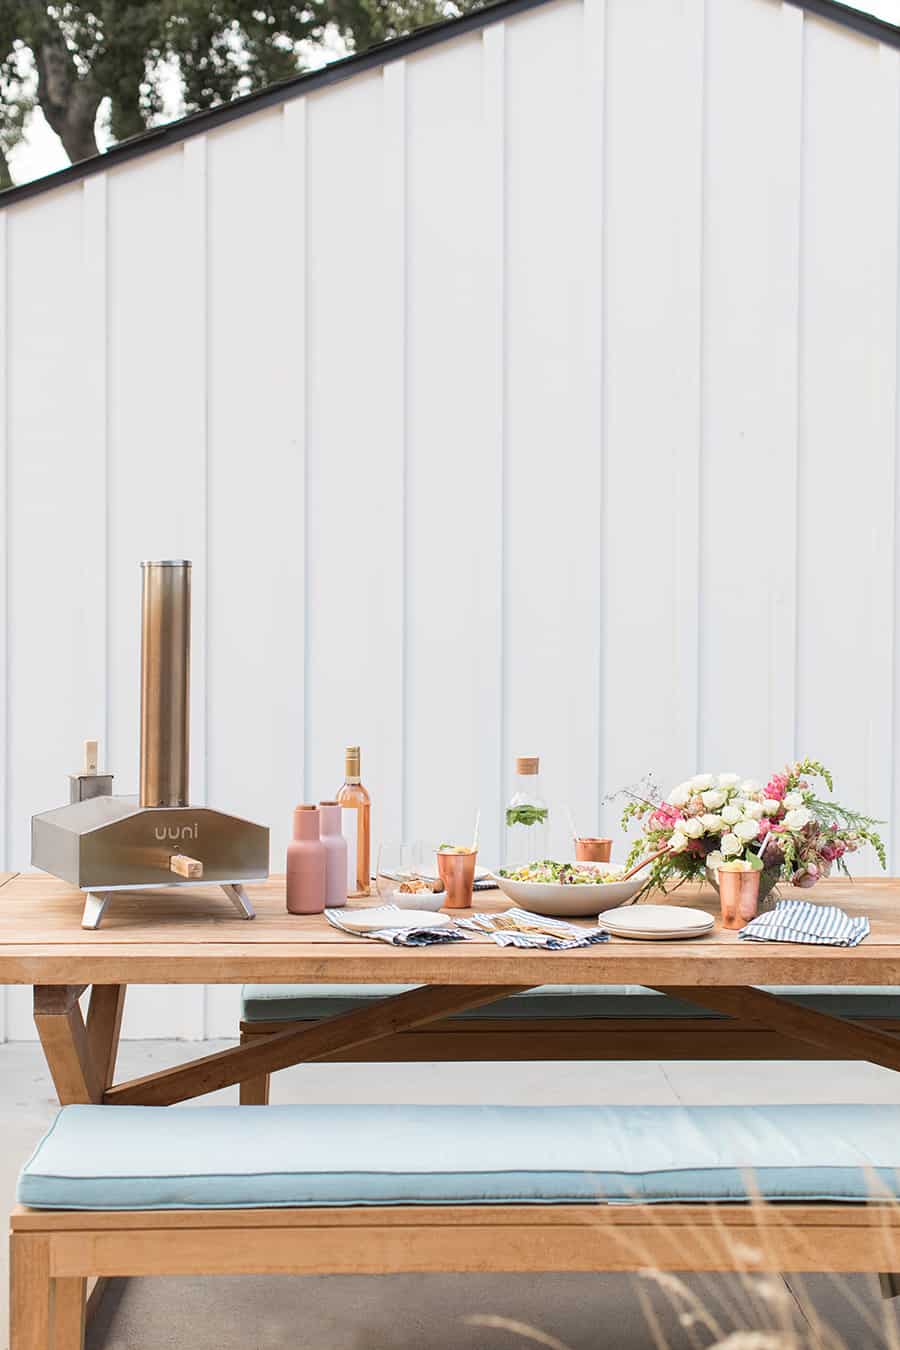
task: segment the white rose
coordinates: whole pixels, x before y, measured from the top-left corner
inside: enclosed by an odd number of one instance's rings
[[[760,819],[763,813],[763,808],[761,803],[754,801],[746,801],[741,804],[744,817],[756,821]]]
[[[732,773],[724,773],[718,775],[718,783],[721,788],[732,788],[740,782],[740,776]]]
[[[791,831],[798,831],[803,829],[812,819],[812,813],[807,807],[801,807],[788,811],[784,819],[784,823],[787,829]]]
[[[727,794],[718,788],[714,788],[701,793],[701,799],[704,805],[710,810],[716,810],[723,806],[727,798]]]
[[[732,803],[724,807],[721,813],[722,820],[731,826],[741,819],[742,814],[740,808],[736,805]]]
[[[798,791],[791,791],[784,796],[784,807],[788,810],[804,807],[804,797],[802,793]]]
[[[762,802],[763,813],[768,816],[777,814],[782,804],[779,800],[771,798],[764,798]]]
[[[739,789],[742,794],[749,796],[759,791],[760,787],[759,783],[751,779],[741,781]]]
[[[742,841],[748,842],[756,838],[759,832],[759,825],[757,821],[753,819],[743,819],[735,824],[734,829],[734,834]]]
[[[743,850],[744,845],[740,838],[734,833],[728,833],[721,839],[721,850],[722,854],[725,858],[741,853]]]
[[[676,853],[682,851],[686,848],[688,841],[687,837],[680,830],[676,830],[671,834],[669,846],[670,851]]]
[[[694,776],[690,781],[690,785],[694,792],[698,792],[703,791],[712,787],[714,782],[713,774],[700,774]]]
[[[721,831],[724,821],[721,815],[713,813],[706,813],[700,817],[706,832],[711,833],[717,833]]]
[[[682,807],[688,802],[692,794],[688,783],[683,783],[672,789],[667,799],[668,803],[677,807]]]
[[[717,850],[711,852],[707,855],[706,862],[707,867],[714,870],[724,862],[724,856],[721,851]]]
[[[679,823],[679,831],[691,839],[696,839],[700,837],[704,834],[704,826],[700,817],[694,816],[687,819]]]

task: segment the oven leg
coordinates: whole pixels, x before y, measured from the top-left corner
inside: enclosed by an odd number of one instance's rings
[[[85,904],[81,924],[82,928],[96,930],[100,925],[108,902],[110,898],[109,894],[97,893],[86,893]]]
[[[249,920],[255,918],[255,912],[243,887],[238,884],[225,884],[221,888],[234,907],[239,916]]]

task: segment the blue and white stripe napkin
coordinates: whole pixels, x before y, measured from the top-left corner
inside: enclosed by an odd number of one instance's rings
[[[454,922],[461,928],[490,934],[494,942],[501,947],[540,948],[551,950],[564,950],[588,946],[609,940],[609,934],[601,929],[584,929],[567,922],[532,913],[515,907],[497,914],[476,913],[470,918],[459,918]]]
[[[349,927],[341,920],[341,910],[330,909],[326,908],[324,912],[326,920],[333,926],[356,937],[362,937],[401,946],[416,947],[465,940],[466,935],[449,926],[438,928],[405,927],[389,928],[364,932]],[[402,912],[398,905],[385,905],[380,908]]]
[[[761,914],[739,931],[738,938],[759,941],[774,941],[852,947],[861,942],[870,932],[869,920],[864,917],[850,917],[838,907],[797,900],[779,900],[774,909]]]

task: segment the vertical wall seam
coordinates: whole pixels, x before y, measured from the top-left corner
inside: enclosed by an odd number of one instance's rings
[[[792,757],[799,755],[798,734],[798,703],[796,694],[801,676],[801,633],[800,629],[802,532],[801,488],[805,455],[805,425],[803,391],[805,348],[804,314],[805,298],[805,255],[804,244],[806,213],[805,208],[808,125],[808,32],[805,14],[801,14],[800,55],[800,118],[796,247],[797,251],[796,376],[795,409],[795,447],[793,481],[794,507],[793,610],[793,674]]]
[[[0,427],[2,461],[4,529],[3,536],[3,638],[4,656],[2,672],[3,704],[3,782],[4,788],[2,830],[2,864],[5,871],[10,865],[11,798],[10,709],[10,682],[9,678],[11,641],[10,602],[11,589],[10,582],[12,512],[10,508],[11,472],[10,427],[10,398],[11,300],[9,259],[10,247],[9,212],[0,216],[0,264],[2,271],[2,310],[0,314],[2,345],[2,361],[0,375],[3,411]]]
[[[201,201],[203,214],[201,233],[203,251],[202,286],[203,396],[204,509],[204,687],[203,710],[204,729],[203,750],[203,801],[209,802],[210,768],[210,721],[211,581],[210,572],[212,560],[210,494],[211,488],[210,423],[210,346],[211,336],[210,313],[210,162],[208,137],[203,136],[203,189]],[[205,1039],[209,1036],[210,1021],[208,985],[204,989],[201,1004],[201,1038]]]
[[[11,824],[10,795],[11,762],[9,742],[10,725],[9,688],[10,588],[9,584],[11,511],[9,506],[11,478],[10,453],[10,418],[9,409],[10,387],[11,307],[9,253],[9,211],[0,216],[0,330],[0,401],[1,408],[0,425],[0,480],[3,484],[3,549],[2,608],[2,639],[3,657],[0,684],[3,694],[2,725],[0,729],[3,739],[0,763],[3,779],[2,819],[0,823],[0,866],[8,871],[10,862],[10,828]],[[0,1000],[0,1041],[8,1040],[8,989],[3,985]]]
[[[601,48],[599,70],[602,86],[599,108],[601,123],[598,141],[600,161],[597,171],[599,187],[593,190],[591,205],[595,208],[597,227],[600,231],[598,312],[596,337],[599,361],[599,393],[601,404],[597,425],[599,436],[598,450],[600,462],[599,478],[600,496],[599,510],[598,597],[595,706],[597,713],[597,806],[598,826],[603,827],[600,812],[604,797],[605,778],[609,761],[606,721],[607,685],[605,662],[604,630],[608,613],[608,548],[607,543],[609,516],[608,336],[609,318],[608,300],[609,238],[607,211],[609,176],[609,54],[610,40],[609,7],[605,0],[590,0],[594,7],[602,6],[599,22]],[[595,132],[591,120],[589,144],[593,144]],[[590,88],[592,73],[588,67],[586,84]],[[599,203],[592,198],[599,191]],[[597,279],[596,272],[592,270],[592,281]],[[594,51],[589,45],[589,60]]]
[[[408,227],[408,93],[406,61],[397,63],[394,79],[400,82],[400,134],[397,148],[400,200],[396,219],[399,223],[398,257],[399,261],[398,280],[400,291],[398,310],[400,328],[399,375],[400,379],[399,402],[401,422],[401,584],[400,757],[400,822],[402,839],[408,839],[410,832],[410,769],[411,739],[408,703],[411,689],[411,649],[409,622],[411,612],[410,563],[412,557],[411,474],[409,430],[409,304],[407,231]]]
[[[303,713],[303,796],[309,798],[311,791],[311,761],[310,740],[311,718],[311,664],[310,641],[311,626],[310,541],[311,508],[310,497],[311,460],[310,447],[309,386],[310,281],[309,134],[308,98],[303,98],[297,103],[300,121],[302,209],[300,222],[302,231],[300,269],[303,280],[303,309],[300,328],[303,344],[300,372],[302,406],[303,502]]]
[[[509,576],[509,486],[510,450],[508,439],[509,372],[508,367],[509,280],[508,269],[508,88],[506,24],[498,24],[494,40],[499,48],[497,71],[500,83],[495,105],[499,121],[496,128],[495,159],[497,206],[498,214],[496,240],[498,252],[497,373],[499,383],[497,412],[499,496],[500,509],[498,625],[499,632],[498,735],[498,783],[497,824],[500,842],[499,855],[506,861],[504,851],[505,835],[504,824],[505,787],[510,735],[509,716],[510,699],[508,690],[510,637]]]
[[[102,176],[103,187],[103,340],[102,361],[103,383],[103,469],[104,491],[103,518],[104,544],[104,697],[103,748],[107,770],[112,771],[111,725],[112,663],[111,629],[112,625],[112,514],[111,510],[112,490],[112,460],[111,373],[110,369],[111,295],[109,174]]]
[[[893,591],[892,673],[890,711],[890,730],[889,743],[892,749],[892,759],[896,765],[898,717],[898,637],[900,633],[900,588],[897,575],[900,564],[900,56],[894,56],[897,99],[896,120],[898,135],[895,181],[895,209],[897,213],[894,242],[895,246],[895,374],[894,397],[894,497],[892,585]],[[894,823],[891,837],[888,842],[888,869],[891,874],[895,873],[897,862],[897,838],[898,768],[891,774],[888,819]]]
[[[695,640],[694,705],[692,711],[694,722],[694,757],[698,770],[702,770],[704,750],[700,710],[703,705],[703,651],[702,647],[704,588],[704,529],[703,490],[705,466],[707,459],[705,441],[707,428],[706,387],[708,302],[707,250],[709,198],[708,185],[709,163],[709,108],[710,90],[709,67],[709,3],[705,0],[701,9],[703,22],[701,68],[699,215],[698,246],[698,319],[697,352],[698,371],[697,386],[697,436],[695,494],[697,516],[696,520],[695,595],[694,609]]]

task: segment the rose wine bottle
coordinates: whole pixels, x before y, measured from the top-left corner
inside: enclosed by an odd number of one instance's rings
[[[370,797],[360,780],[360,747],[347,747],[345,759],[345,781],[336,795],[336,799],[342,810],[342,833],[347,843],[348,869],[348,896],[368,895],[370,891]]]

